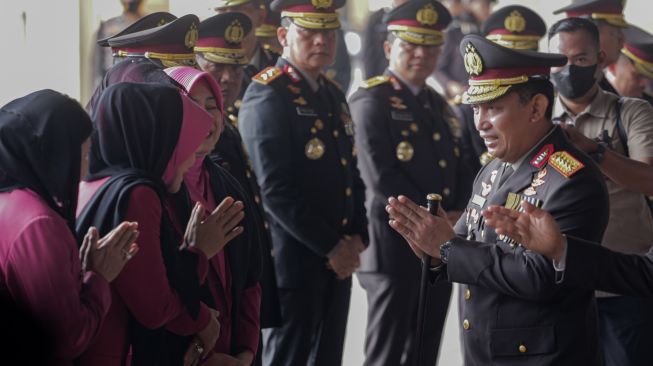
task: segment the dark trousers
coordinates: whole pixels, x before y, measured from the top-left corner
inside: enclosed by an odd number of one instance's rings
[[[416,361],[416,342],[414,338],[416,327],[419,291],[419,277],[414,279],[401,279],[384,274],[367,272],[357,274],[360,283],[367,293],[368,305],[368,319],[365,344],[365,366],[403,365],[412,366]],[[434,286],[429,285],[428,300],[423,338],[422,365],[432,366],[436,364],[444,324],[451,294],[451,284],[446,282],[439,282]]]
[[[337,280],[334,275],[328,274],[325,278],[317,279],[311,288],[291,289],[279,288],[279,293],[283,323],[281,327],[263,330],[264,340],[263,357],[263,365],[270,366],[336,366],[341,365],[344,345],[344,341],[351,293],[351,278],[344,280]]]
[[[605,298],[598,298],[597,302],[599,313],[599,324],[603,351],[606,366],[648,366],[653,365],[653,301],[649,299],[642,299],[624,296]]]

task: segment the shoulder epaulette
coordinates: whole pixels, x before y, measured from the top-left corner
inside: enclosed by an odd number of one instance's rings
[[[252,80],[260,83],[266,85],[282,75],[283,74],[283,70],[275,66],[271,66],[264,69],[253,77],[252,76]]]
[[[366,89],[372,88],[381,85],[390,81],[390,77],[385,75],[380,75],[371,78],[364,81],[362,87]]]
[[[342,86],[337,81],[333,79],[333,77],[335,74],[335,72],[328,72],[333,70],[329,70],[325,73],[322,73],[322,75],[326,81],[327,81],[338,88],[338,89],[342,91]],[[331,75],[332,73],[333,75],[333,76]]]
[[[564,176],[568,178],[579,171],[584,168],[584,164],[582,163],[566,151],[559,151],[552,154],[548,160],[548,164],[554,168],[560,173]]]

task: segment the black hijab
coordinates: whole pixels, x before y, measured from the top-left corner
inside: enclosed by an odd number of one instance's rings
[[[81,159],[81,146],[91,133],[92,127],[89,117],[78,102],[53,90],[40,90],[10,102],[0,109],[0,192],[6,192],[21,188],[27,188],[35,192],[68,222],[72,229],[75,220]]]
[[[169,283],[179,296],[191,316],[196,318],[199,313],[200,290],[197,275],[197,255],[178,248],[183,239],[174,229],[163,203],[166,193],[162,177],[178,141],[183,119],[183,104],[178,89],[169,85],[138,83],[118,83],[107,88],[100,98],[93,118],[96,130],[92,137],[93,143],[90,156],[88,180],[111,177],[93,196],[79,216],[77,222],[77,233],[84,233],[91,226],[97,227],[102,236],[125,219],[131,190],[138,185],[147,185],[156,191],[162,201],[160,231],[161,249]],[[132,317],[129,329],[132,346],[132,365],[161,365],[174,364],[162,346],[166,336],[165,328],[148,330]]]

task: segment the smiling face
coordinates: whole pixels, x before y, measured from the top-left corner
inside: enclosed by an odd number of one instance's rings
[[[424,84],[426,79],[431,75],[435,68],[439,57],[441,46],[430,46],[418,45],[407,42],[396,37],[391,43],[386,41],[384,46],[386,57],[389,61],[390,69],[412,85],[420,86]]]
[[[279,40],[284,49],[284,57],[286,54],[291,62],[302,70],[309,73],[318,73],[327,66],[334,62],[336,54],[336,30],[313,30],[300,27],[291,22],[288,28],[279,27],[278,32]]]
[[[523,104],[516,92],[511,92],[497,99],[487,102],[473,105],[475,125],[489,152],[493,156],[504,162],[514,163],[531,149],[534,143],[532,136],[535,122],[542,118],[540,114],[542,106],[537,104],[542,102],[541,98],[547,99],[542,95],[538,95],[528,102]]]
[[[213,118],[214,124],[208,136],[200,146],[195,155],[197,159],[204,159],[213,149],[218,140],[223,129],[223,117],[217,104],[216,99],[205,80],[202,80],[194,85],[190,93],[190,97],[199,105],[207,111]]]

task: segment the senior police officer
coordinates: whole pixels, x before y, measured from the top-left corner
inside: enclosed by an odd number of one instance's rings
[[[543,19],[532,9],[519,5],[509,5],[494,11],[482,25],[481,34],[487,38],[505,47],[516,49],[531,50],[538,51],[539,43],[546,33],[546,25]],[[467,162],[477,170],[484,165],[493,159],[488,153],[484,143],[475,127],[473,111],[469,105],[463,104],[457,104],[452,108],[461,123],[461,151]],[[469,159],[470,156],[476,159]]]
[[[351,275],[359,264],[359,255],[368,240],[364,204],[364,187],[357,168],[356,154],[353,143],[353,124],[343,92],[320,72],[334,60],[336,49],[336,30],[340,25],[336,9],[344,6],[344,0],[274,0],[272,10],[281,11],[282,26],[277,33],[285,51],[274,67],[266,68],[255,77],[245,94],[239,120],[241,132],[262,190],[262,198],[270,218],[283,323],[281,327],[264,331],[264,364],[279,365],[340,365],[351,290]]]
[[[471,35],[466,37],[461,45],[470,86],[464,96],[465,103],[473,104],[479,130],[489,151],[496,158],[482,169],[477,176],[466,213],[452,229],[442,210],[438,216],[432,215],[405,197],[390,198],[388,210],[392,217],[391,226],[405,237],[418,255],[424,251],[434,258],[433,279],[463,283],[462,329],[465,363],[471,365],[602,365],[598,344],[596,309],[592,291],[555,285],[555,270],[547,258],[526,250],[511,238],[497,235],[493,229],[486,227],[480,211],[491,204],[517,208],[523,200],[531,202],[551,212],[564,232],[589,240],[600,240],[608,219],[608,196],[601,174],[590,158],[572,145],[559,127],[552,124],[553,87],[548,78],[551,67],[565,65],[566,56],[508,49],[479,36]]]
[[[457,139],[451,131],[458,124],[445,99],[425,84],[426,80],[435,68],[443,41],[443,30],[451,20],[450,14],[440,2],[433,0],[414,0],[392,9],[384,18],[389,35],[383,49],[391,65],[383,74],[370,79],[349,99],[356,128],[356,144],[359,155],[359,167],[366,186],[367,208],[371,246],[362,255],[358,278],[367,293],[368,305],[368,319],[365,345],[366,365],[410,365],[414,363],[417,341],[413,339],[415,326],[419,288],[420,264],[398,234],[387,225],[388,217],[385,208],[388,196],[403,194],[414,200],[423,200],[429,192],[440,192],[444,196],[443,207],[458,217],[467,204],[474,173],[461,162]],[[451,285],[443,281],[429,291],[430,314],[425,327],[423,365],[434,365],[437,359],[439,345],[450,297]]]

